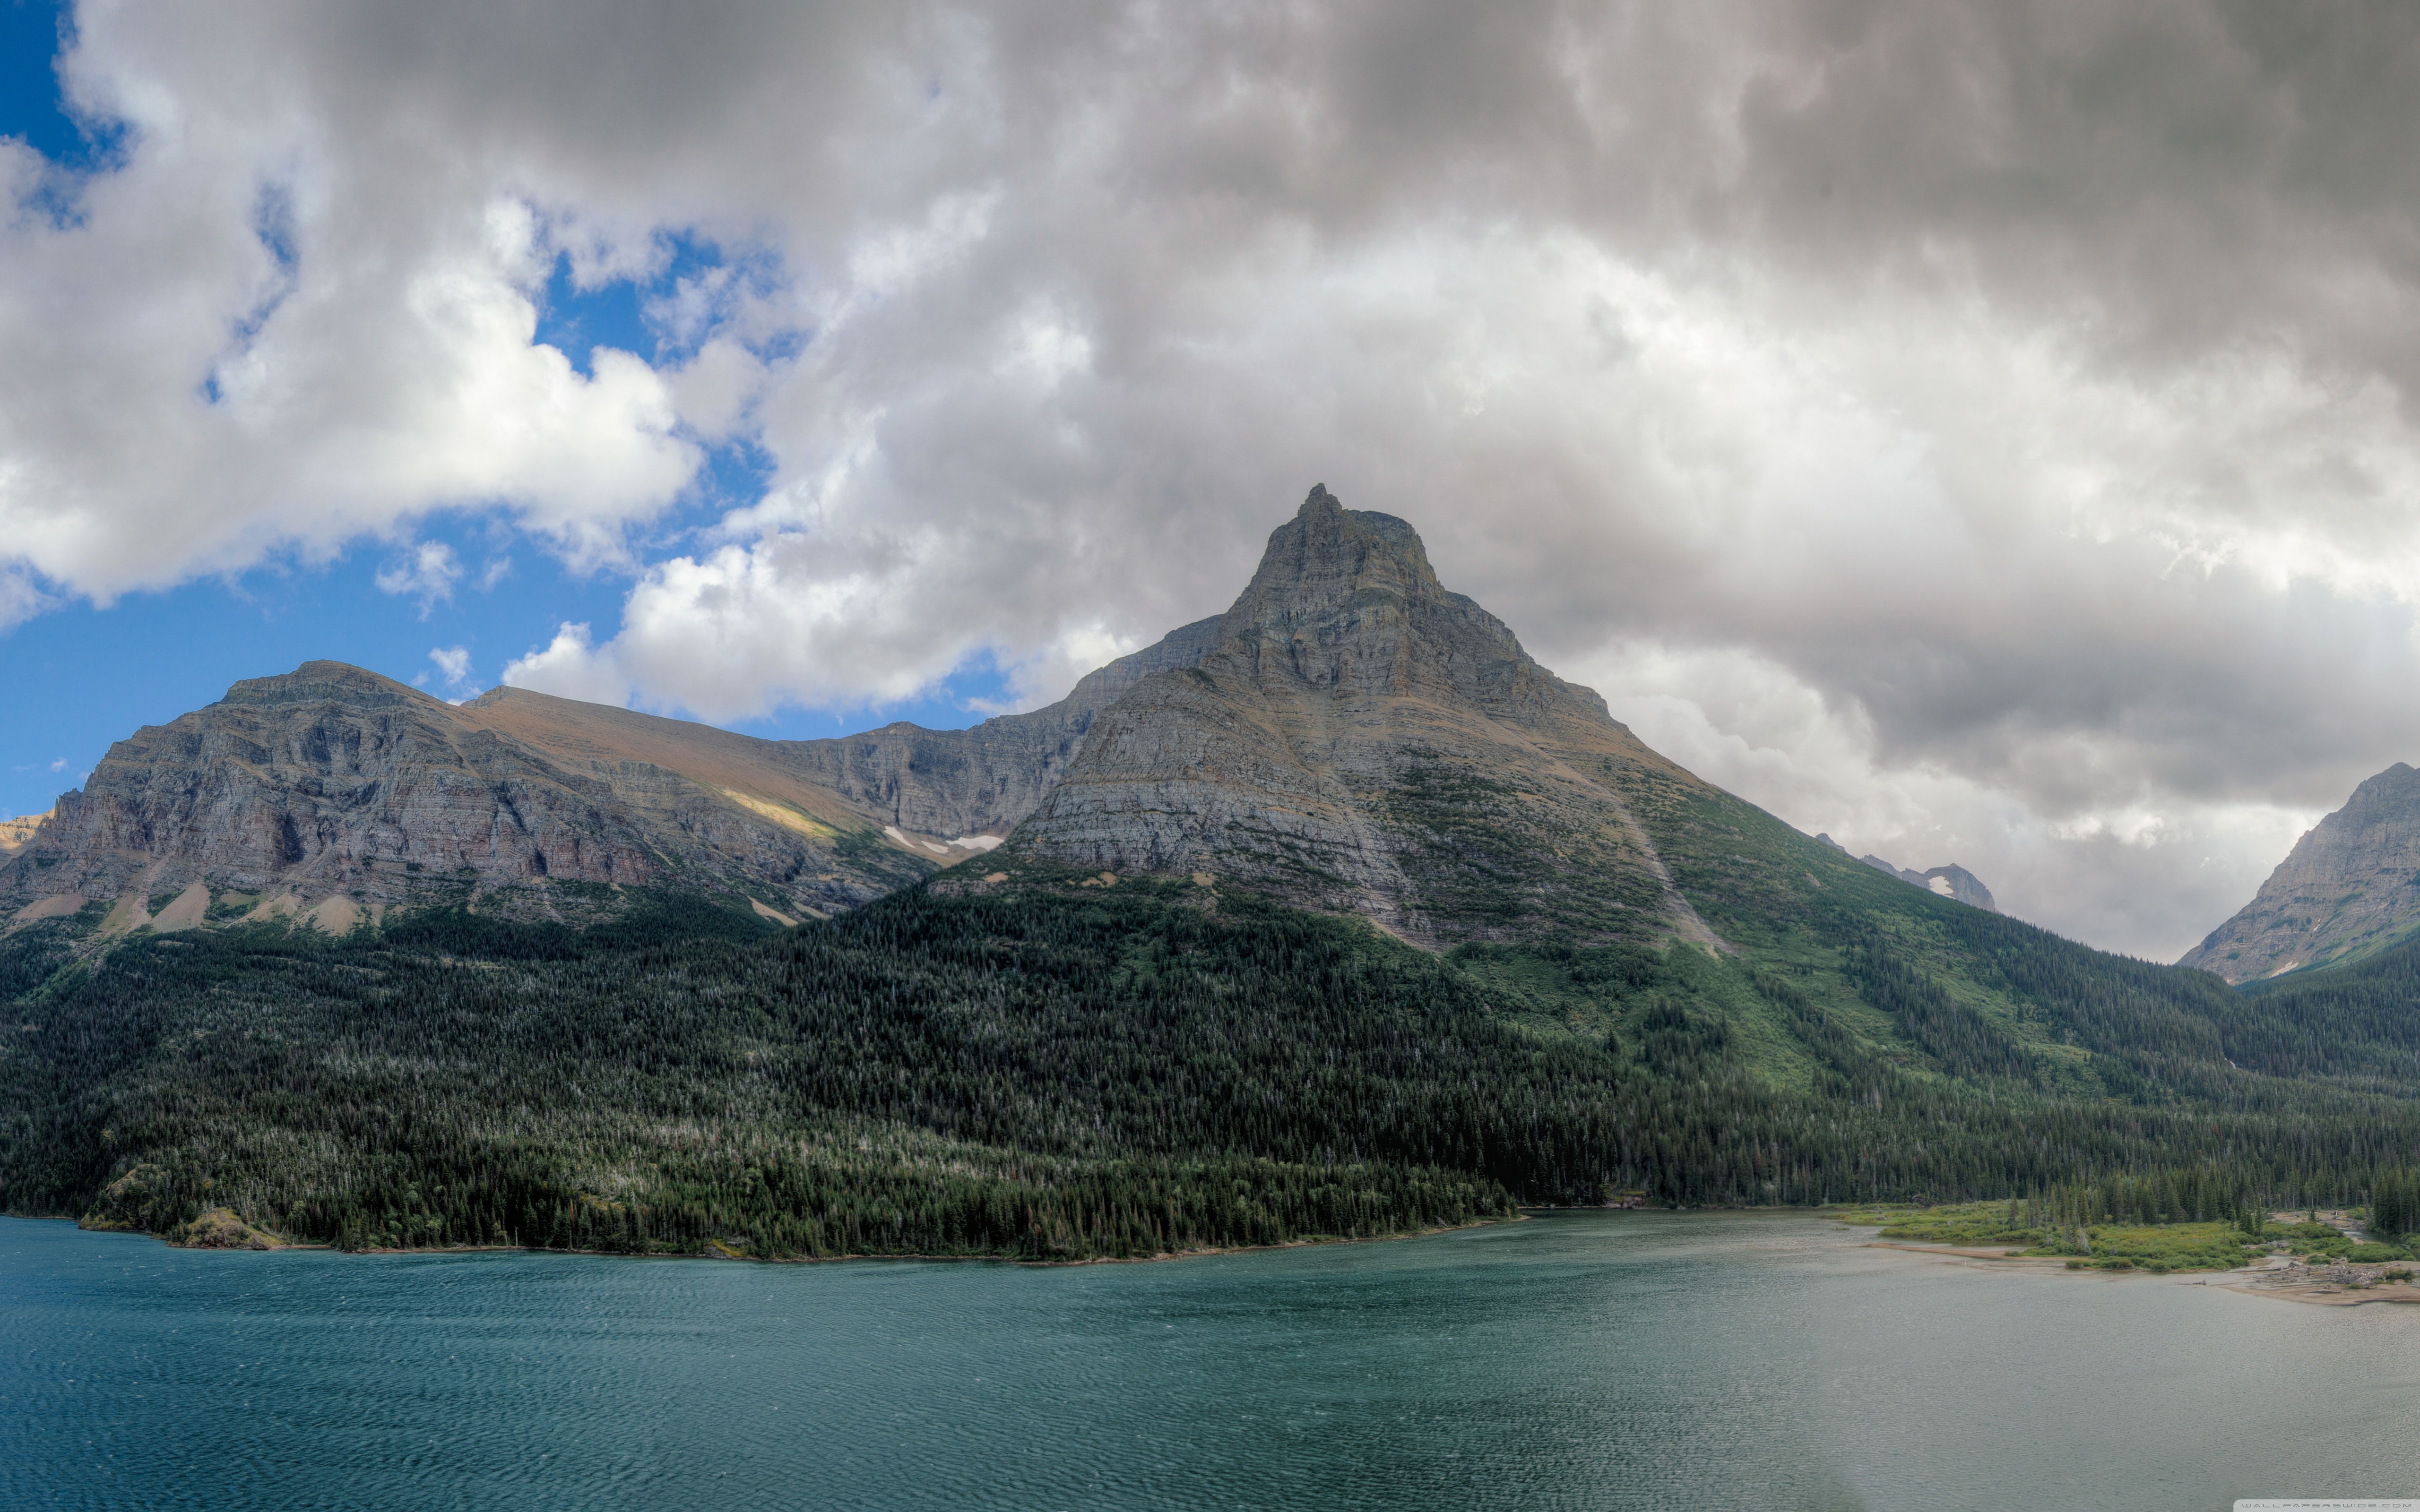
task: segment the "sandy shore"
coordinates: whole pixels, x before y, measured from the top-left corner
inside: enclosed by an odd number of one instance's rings
[[[1866,1246],[1897,1250],[1991,1269],[2024,1269],[2109,1281],[2148,1280],[2211,1287],[2286,1301],[2326,1306],[2354,1306],[2374,1304],[2420,1304],[2420,1283],[2380,1281],[2381,1265],[2308,1266],[2281,1256],[2238,1271],[2159,1273],[2145,1270],[2117,1271],[2088,1268],[2070,1272],[2062,1257],[2009,1257],[2004,1248],[1958,1246],[1876,1240]]]

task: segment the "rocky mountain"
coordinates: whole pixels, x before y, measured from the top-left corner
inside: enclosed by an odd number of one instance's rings
[[[1967,904],[1996,913],[1996,903],[1987,887],[1969,871],[1954,863],[1920,872],[1901,868],[1877,856],[1869,854],[1859,858],[1863,864],[1900,880]],[[1817,841],[1847,855],[1846,850],[1826,834],[1818,834]]]
[[[1931,869],[1910,879],[1940,895],[1989,911],[1997,912],[1996,903],[1987,887],[1969,871],[1953,863]]]
[[[289,674],[239,682],[221,702],[116,743],[80,792],[66,795],[35,841],[0,871],[0,903],[23,918],[109,902],[113,927],[134,928],[159,918],[188,927],[216,916],[306,915],[332,928],[439,893],[566,881],[616,886],[680,879],[745,888],[776,911],[850,906],[931,870],[895,843],[845,846],[845,836],[869,827],[865,817],[761,774],[714,770],[693,779],[636,750],[557,749],[517,736],[474,707],[458,708],[393,681],[339,663],[310,662]]]
[[[1089,675],[1059,704],[956,732],[899,725],[840,739],[772,742],[693,723],[504,687],[458,707],[365,670],[327,661],[234,686],[221,702],[116,743],[81,791],[63,795],[52,823],[11,847],[0,868],[0,913],[23,923],[107,903],[110,929],[184,927],[227,918],[298,917],[332,928],[471,887],[550,910],[549,883],[675,883],[738,893],[783,920],[855,906],[934,871],[991,850],[1032,808],[1079,748],[1094,714],[1147,674],[1197,657],[1205,628],[1196,625]]]
[[[1619,780],[1646,773],[1664,782],[1707,788],[1611,719],[1601,698],[1540,668],[1500,620],[1439,583],[1415,530],[1391,515],[1347,510],[1323,487],[1314,487],[1293,520],[1273,532],[1253,579],[1215,626],[1216,643],[1191,665],[1153,671],[1103,711],[1078,755],[1010,841],[1009,852],[1109,871],[1229,875],[1300,904],[1365,915],[1401,935],[1430,945],[1561,930],[1594,938],[1674,936],[1717,944],[1665,867]]]
[[[2408,936],[2420,922],[2420,771],[2399,763],[2359,784],[2345,805],[2304,834],[2246,905],[2181,958],[2178,964],[2210,971],[2237,983],[2320,964],[2351,961]]]
[[[2199,973],[2105,955],[2001,915],[1962,868],[1915,874],[1812,838],[1659,757],[1435,574],[1410,525],[1311,490],[1229,610],[1089,676],[1061,704],[953,733],[899,725],[833,740],[780,742],[506,688],[458,708],[354,668],[316,662],[123,741],[1,869],[0,1208],[193,1238],[220,1208],[264,1232],[364,1247],[513,1243],[642,1253],[1118,1256],[1417,1228],[1529,1203],[1590,1203],[1642,1190],[1674,1204],[2002,1199],[2123,1172],[2190,1173],[2164,1211],[2373,1190],[2381,1153],[2415,1148],[2409,949],[2254,996]],[[2366,895],[2391,919],[2414,873],[2412,771],[2397,767],[2296,851],[2309,877],[2286,903]],[[844,916],[776,933],[809,909]],[[290,929],[216,927],[294,915]]]
[[[458,707],[375,674],[329,661],[236,685],[221,702],[121,741],[0,872],[0,914],[18,925],[95,910],[104,935],[288,916],[336,931],[434,902],[560,917],[603,889],[665,883],[723,895],[783,922],[850,908],[967,858],[996,855],[980,872],[1041,862],[1100,873],[1225,879],[1322,911],[1357,913],[1421,946],[1546,939],[1586,944],[1677,939],[1731,949],[1704,909],[1767,920],[1829,887],[1829,853],[1653,752],[1609,715],[1601,698],[1542,669],[1501,620],[1440,583],[1412,526],[1389,515],[1352,510],[1319,486],[1270,538],[1258,570],[1230,609],[1087,676],[1058,704],[951,732],[902,724],[830,740],[777,741],[506,687]],[[1962,869],[1940,868],[1918,884],[1989,908],[1990,895]]]
[[[30,842],[43,822],[50,816],[46,814],[35,815],[0,820],[0,860],[12,856]]]
[[[1074,761],[1094,717],[1145,676],[1199,660],[1216,625],[1201,621],[1085,677],[1057,704],[950,732],[900,724],[832,740],[775,740],[504,687],[459,707],[360,668],[318,659],[284,675],[238,682],[220,702],[114,744],[82,791],[61,797],[53,823],[12,819],[0,833],[0,917],[28,922],[109,903],[106,930],[187,927],[234,917],[298,917],[335,928],[466,887],[558,913],[563,895],[546,883],[678,883],[742,895],[777,920],[845,909],[998,845]]]

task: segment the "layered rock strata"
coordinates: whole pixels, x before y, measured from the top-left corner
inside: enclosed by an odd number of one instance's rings
[[[372,673],[328,661],[236,686],[221,702],[121,741],[0,873],[0,914],[20,924],[108,903],[102,932],[199,927],[227,917],[293,917],[336,930],[464,885],[539,895],[563,879],[611,885],[668,883],[743,891],[762,916],[784,920],[849,906],[1006,842],[1009,854],[1096,869],[1230,877],[1315,907],[1357,912],[1421,944],[1525,938],[1720,941],[1683,896],[1648,829],[1731,800],[1637,741],[1595,695],[1542,669],[1501,621],[1439,583],[1416,531],[1393,516],[1352,510],[1315,487],[1229,610],[1088,675],[1058,704],[952,732],[903,724],[831,740],[768,741],[674,719],[504,687],[458,708]]]
[[[284,901],[302,912],[334,898],[383,906],[469,881],[491,887],[555,878],[613,885],[674,881],[750,888],[796,910],[851,906],[930,871],[902,847],[878,841],[846,855],[840,826],[761,799],[755,805],[638,755],[596,748],[552,752],[489,721],[477,708],[457,708],[400,684],[336,662],[309,662],[292,674],[239,682],[223,701],[115,744],[81,792],[66,795],[34,841],[0,870],[0,907],[30,918],[66,899],[121,900],[147,923],[145,900],[201,887]],[[861,816],[840,814],[857,830],[868,827]]]
[[[1632,778],[1705,788],[1611,718],[1600,698],[1541,669],[1500,620],[1438,582],[1416,531],[1395,517],[1346,509],[1324,488],[1314,488],[1293,520],[1273,533],[1253,580],[1217,625],[1217,645],[1191,666],[1152,671],[1101,713],[1065,775],[1010,840],[1010,852],[1106,870],[1227,875],[1317,907],[1362,913],[1405,937],[1433,944],[1561,931],[1582,938],[1671,936],[1717,943],[1677,889],[1624,798]]]
[[[0,820],[0,860],[4,860],[29,844],[42,824],[50,815],[46,814],[27,816]]]
[[[2303,836],[2245,906],[2180,958],[2178,964],[2209,970],[2234,983],[2361,956],[2405,936],[2420,924],[2420,772],[2399,763],[2359,784],[2345,805]]]
[[[1089,675],[1060,703],[954,732],[901,724],[843,739],[781,742],[507,687],[459,707],[363,670],[329,661],[236,685],[221,702],[116,744],[80,792],[64,795],[50,825],[12,820],[0,858],[0,918],[23,922],[72,914],[87,901],[126,901],[112,928],[162,927],[147,901],[215,888],[261,899],[256,907],[321,923],[367,916],[321,906],[340,898],[365,910],[407,902],[468,880],[491,888],[562,879],[608,884],[673,882],[740,888],[784,918],[855,906],[932,871],[994,849],[1077,755],[1096,713],[1153,671],[1189,664],[1211,643],[1205,621]]]

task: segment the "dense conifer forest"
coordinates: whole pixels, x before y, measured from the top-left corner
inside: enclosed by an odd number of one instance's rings
[[[434,907],[335,939],[275,923],[97,942],[90,919],[42,922],[0,940],[0,1206],[165,1233],[217,1207],[282,1236],[363,1247],[486,1243],[773,1257],[908,1253],[1079,1258],[1413,1230],[1637,1191],[1668,1204],[2075,1199],[2084,1189],[2212,1215],[2250,1204],[2366,1201],[2406,1211],[2420,1126],[2404,965],[2382,956],[2355,973],[2246,997],[2206,976],[2110,957],[1879,876],[1806,865],[1807,887],[1756,913],[1709,908],[1740,947],[1483,943],[1429,955],[1352,919],[1303,913],[1235,889],[1132,879],[1106,888],[1030,866],[998,887],[939,882],[792,932],[704,896],[551,887],[602,916],[591,928]]]

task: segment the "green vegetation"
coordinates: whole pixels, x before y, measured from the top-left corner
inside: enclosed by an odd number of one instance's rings
[[[2367,1229],[2375,1236],[2389,1242],[2409,1237],[2420,1241],[2420,1171],[2393,1171],[2385,1174],[2374,1184],[2367,1218]]]
[[[2348,1260],[2359,1263],[2382,1263],[2414,1258],[2412,1248],[2401,1243],[2379,1241],[2375,1236],[2358,1242],[2341,1230],[2324,1222],[2307,1222],[2295,1225],[2273,1225],[2267,1230],[2269,1237],[2282,1241],[2289,1253],[2312,1260]]]
[[[2232,1268],[2276,1249],[2316,1263],[2338,1260],[2372,1264],[2414,1258],[2410,1247],[2375,1239],[2361,1242],[2326,1222],[2277,1223],[2267,1218],[2249,1192],[2212,1168],[2152,1171],[2139,1177],[2111,1176],[2098,1182],[2063,1183],[2035,1196],[1917,1208],[1885,1205],[1847,1210],[1837,1214],[1844,1223],[1881,1225],[1882,1238],[1965,1246],[2003,1247],[2007,1257],[2076,1257],[2071,1265],[2159,1272]],[[2407,1190],[2411,1173],[2389,1171],[2376,1181],[2382,1190]]]
[[[1417,910],[1476,934],[1512,937],[1548,933],[1594,939],[1641,939],[1661,913],[1662,890],[1626,845],[1597,832],[1547,819],[1514,785],[1491,779],[1431,751],[1411,750],[1397,774],[1382,809]]]
[[[16,949],[0,1172],[11,1211],[89,1211],[98,1222],[164,1232],[215,1205],[281,1235],[367,1246],[505,1242],[649,1252],[1001,1254],[1064,1258],[1396,1232],[1509,1214],[1510,1193],[1488,1176],[1422,1161],[1403,1134],[1484,1141],[1468,1075],[1501,1082],[1511,1068],[1455,1043],[1448,1005],[1422,999],[1435,969],[1355,924],[1295,915],[1187,931],[1202,915],[1127,894],[990,905],[910,894],[845,921],[787,935],[699,900],[657,899],[587,933],[443,909],[339,940],[267,926],[127,942],[93,963],[76,959],[63,932]],[[1387,1158],[1363,1159],[1334,1125],[1382,1096],[1404,1096],[1397,1129],[1364,1141]],[[1322,1065],[1324,1047],[1355,1041],[1398,1073]],[[1140,940],[1133,923],[1155,917],[1170,928]]]
[[[1908,1209],[1854,1210],[1838,1214],[1844,1223],[1882,1225],[1881,1238],[1931,1243],[2001,1248],[2005,1257],[2068,1257],[2071,1268],[2142,1270],[2156,1273],[2234,1269],[2266,1252],[2248,1243],[2244,1225],[2235,1216],[2212,1221],[2182,1215],[2169,1222],[2063,1222],[2057,1201],[2020,1200]]]
[[[1659,1204],[1920,1203],[1892,1225],[2096,1264],[2177,1269],[2237,1263],[2265,1205],[2368,1202],[2381,1240],[2412,1223],[2420,1084],[2374,976],[2245,998],[2211,977],[2105,955],[1887,878],[1736,801],[1644,775],[1628,779],[1634,806],[1683,888],[1730,949],[1654,943],[1601,924],[1642,912],[1620,898],[1601,916],[1575,902],[1587,859],[1561,861],[1504,917],[1528,937],[1426,955],[1355,920],[1295,911],[1243,891],[1134,878],[1106,889],[1022,862],[1000,890],[942,878],[830,922],[777,931],[730,898],[550,884],[536,902],[432,900],[338,940],[219,908],[214,930],[104,938],[101,905],[0,938],[0,1206],[165,1233],[217,1210],[277,1236],[373,1247],[485,1243],[762,1257],[923,1253],[1079,1258],[1409,1231],[1638,1190]],[[1398,819],[1451,839],[1502,795],[1429,783]]]

